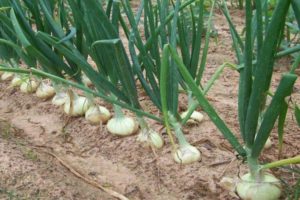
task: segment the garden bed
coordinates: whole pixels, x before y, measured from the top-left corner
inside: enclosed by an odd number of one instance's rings
[[[131,199],[161,200],[166,199],[170,200],[197,199],[237,199],[234,193],[225,190],[219,182],[224,177],[232,177],[244,170],[243,161],[238,159],[230,146],[207,116],[201,124],[184,128],[188,141],[202,152],[202,161],[187,165],[175,164],[171,156],[172,147],[162,125],[152,121],[153,127],[162,133],[166,146],[161,150],[155,150],[145,147],[136,141],[136,136],[122,138],[113,136],[107,132],[104,126],[93,126],[88,124],[84,118],[70,118],[64,115],[62,109],[52,105],[50,101],[41,101],[33,95],[22,94],[18,89],[8,88],[8,83],[0,82],[0,89],[0,194],[0,198],[6,199],[10,197],[22,199],[28,198],[65,199],[114,199],[109,193],[97,188],[97,184],[104,188],[113,190]],[[226,69],[208,94],[208,98],[232,130],[238,133],[239,129],[237,117],[237,103],[238,73],[230,69]],[[231,41],[228,26],[225,19],[220,13],[215,12],[215,27],[218,32],[218,38],[212,39],[204,79],[208,80],[218,66],[226,61],[234,62],[234,53],[231,49]],[[284,145],[283,157],[291,157],[299,154],[300,143],[294,142],[300,139],[300,132],[291,113],[288,113],[285,131],[287,135],[284,139]],[[274,145],[262,157],[262,161],[269,161],[276,160],[278,155],[276,129],[271,136]],[[279,82],[281,71],[285,71],[290,61],[286,59],[278,62],[273,80],[274,86]],[[242,12],[235,10],[232,14],[235,24],[242,26],[243,21]],[[300,92],[300,84],[299,79],[294,88],[293,101],[299,102]],[[279,173],[284,180],[291,182],[295,180],[281,168],[274,173]],[[141,104],[147,110],[152,110],[147,99],[140,96]],[[186,100],[184,96],[180,100],[180,109],[186,109]]]

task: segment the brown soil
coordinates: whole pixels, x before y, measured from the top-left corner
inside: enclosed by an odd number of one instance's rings
[[[166,145],[162,150],[153,151],[149,148],[143,146],[136,141],[136,136],[121,138],[108,134],[104,126],[91,126],[82,118],[69,118],[64,115],[62,109],[54,107],[50,101],[42,101],[33,95],[22,94],[18,89],[7,89],[8,83],[0,83],[0,199],[64,199],[94,199],[105,200],[114,199],[111,195],[78,177],[76,173],[87,179],[92,180],[106,189],[110,189],[120,193],[130,199],[162,200],[227,199],[238,199],[235,194],[224,190],[218,182],[225,176],[236,177],[245,171],[242,161],[237,159],[235,154],[230,146],[207,116],[200,125],[185,128],[188,140],[202,152],[202,161],[188,165],[175,164],[171,156],[172,149],[166,134],[162,132]],[[226,68],[223,73],[208,94],[208,98],[229,126],[235,133],[239,132],[237,116],[237,97],[238,73]],[[235,57],[231,47],[228,27],[222,15],[216,11],[215,20],[215,27],[219,34],[217,43],[212,39],[204,83],[210,78],[216,68],[226,61],[233,62]],[[288,157],[299,154],[299,146],[300,130],[295,121],[290,110],[287,118],[285,144],[283,156]],[[277,160],[278,152],[276,148],[277,137],[275,129],[272,137],[274,144],[262,157],[263,161]],[[276,71],[274,77],[274,86],[278,83],[281,73],[286,70],[287,60],[278,62],[281,66]],[[239,25],[243,24],[241,11],[233,11],[234,22]],[[282,170],[276,170],[275,174],[280,174],[285,180],[292,181],[296,178]],[[295,87],[296,92],[293,96],[293,101],[300,103],[300,84],[299,79]],[[163,130],[161,125],[149,121],[158,130]],[[181,102],[181,109],[185,108],[185,96]],[[146,100],[143,105],[147,105]]]

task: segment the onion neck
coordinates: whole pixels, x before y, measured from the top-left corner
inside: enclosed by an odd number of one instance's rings
[[[178,140],[178,142],[180,146],[181,147],[190,146],[190,145],[186,139],[182,131],[182,129],[180,123],[176,121],[175,117],[174,116],[170,116],[170,120],[172,125],[174,129],[175,134]]]
[[[89,104],[94,106],[97,107],[98,107],[95,102],[94,97],[91,93],[85,92],[84,91],[84,95],[87,99]]]
[[[193,98],[192,93],[189,89],[188,94],[188,107],[191,107],[194,101]]]
[[[262,175],[261,170],[262,168],[260,164],[259,166],[258,158],[255,158],[251,156],[251,148],[247,147],[245,147],[245,150],[247,154],[247,163],[251,176],[253,179],[254,180],[258,182],[262,179]]]
[[[260,165],[259,164],[258,158],[255,158],[251,156],[251,153],[252,145],[246,147],[246,151],[248,156],[247,157],[247,162],[250,172],[251,175],[255,181],[259,182],[261,180],[262,176],[262,166]],[[257,132],[262,122],[263,118],[263,112],[260,112],[258,119]],[[256,139],[257,133],[254,136],[254,140]]]
[[[189,89],[188,94],[188,108],[186,112],[186,116],[183,118],[181,122],[183,125],[186,124],[186,123],[190,118],[192,114],[198,106],[199,105],[198,102],[193,99],[192,93]]]
[[[115,118],[118,119],[123,119],[125,117],[123,111],[122,113],[122,108],[118,105],[114,104],[113,107],[114,105],[113,109],[114,107]]]
[[[255,181],[260,181],[262,176],[261,175],[261,167],[258,163],[258,159],[253,159],[255,158],[248,157],[247,160],[247,162],[250,172],[251,175]]]
[[[137,116],[138,122],[141,129],[141,130],[149,130],[149,127],[147,123],[143,117],[139,116]],[[149,131],[145,131],[147,132]]]
[[[52,85],[55,91],[55,93],[61,93],[66,92],[67,88],[62,86],[62,85],[59,84],[55,82],[52,82]]]

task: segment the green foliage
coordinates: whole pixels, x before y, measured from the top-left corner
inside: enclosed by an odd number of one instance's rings
[[[294,12],[295,17],[297,21],[299,29],[300,29],[300,2],[296,0],[293,0],[292,3],[292,8]]]
[[[300,61],[300,57],[296,57],[292,70],[288,73],[283,74],[279,84],[268,105],[267,101],[275,60],[280,57],[294,53],[300,50],[300,46],[282,45],[286,26],[293,35],[294,21],[299,22],[299,2],[294,0],[280,0],[272,2],[265,0],[254,0],[238,1],[239,8],[245,7],[246,20],[245,37],[239,34],[232,21],[225,0],[219,5],[228,22],[237,59],[240,76],[239,85],[238,110],[241,135],[247,148],[243,148],[239,141],[206,98],[205,95],[213,83],[218,77],[227,63],[220,67],[204,87],[201,82],[205,69],[206,61],[211,33],[215,1],[210,1],[209,8],[206,1],[187,0],[182,2],[178,0],[174,1],[160,0],[155,2],[148,0],[142,0],[136,13],[131,6],[129,0],[115,1],[109,0],[106,4],[97,0],[82,1],[84,0],[52,1],[40,0],[28,1],[13,0],[0,2],[0,51],[2,58],[8,61],[22,59],[30,70],[5,67],[0,66],[0,70],[39,75],[83,90],[110,102],[134,111],[138,116],[143,115],[162,122],[160,118],[149,113],[144,112],[140,106],[137,85],[137,78],[152,103],[162,112],[167,128],[171,128],[170,116],[175,116],[175,120],[181,120],[178,113],[179,85],[183,87],[186,93],[190,93],[191,103],[189,110],[189,115],[200,105],[228,141],[239,154],[251,160],[258,160],[264,145],[278,118],[279,145],[282,146],[284,131],[283,131],[288,105],[285,98],[291,95],[292,89],[297,77],[294,72]],[[95,88],[91,89],[82,85],[81,78],[82,71],[94,83]],[[295,107],[296,118],[299,124],[299,107]],[[127,39],[129,52],[127,52],[123,43]],[[72,78],[74,82],[65,79],[66,75]],[[270,4],[275,6],[269,14]],[[283,51],[278,52],[281,46],[285,47]],[[123,32],[126,39],[121,40]],[[94,66],[88,58],[95,62]],[[294,16],[291,20],[288,16]],[[262,121],[258,123],[261,116]]]
[[[295,117],[299,127],[300,127],[300,109],[298,105],[296,105],[295,108]]]
[[[227,9],[224,2],[222,9],[229,23],[238,59],[241,66],[240,72],[239,107],[239,120],[241,129],[241,133],[246,144],[251,149],[254,144],[254,140],[256,141],[256,145],[263,146],[263,144],[258,144],[260,140],[254,139],[257,133],[263,134],[265,140],[271,131],[266,129],[263,126],[257,127],[258,120],[260,113],[265,112],[266,106],[266,97],[270,84],[274,64],[276,56],[274,56],[278,45],[281,41],[279,39],[285,23],[285,17],[289,8],[290,2],[286,1],[278,1],[276,9],[275,9],[271,18],[266,26],[263,25],[263,6],[265,1],[256,1],[256,11],[254,15],[251,10],[251,1],[246,1],[246,36],[245,45],[243,44],[232,23]],[[257,59],[255,63],[253,63],[253,58]],[[256,43],[256,51],[253,52],[254,48]],[[256,105],[260,102],[260,106]],[[273,127],[274,121],[271,126]],[[263,139],[262,143],[265,142]]]
[[[186,68],[183,62],[174,49],[169,45],[165,45],[162,60],[163,62],[161,74],[161,84],[162,88],[161,91],[162,97],[166,96],[167,87],[165,87],[165,83],[167,80],[168,70],[168,66],[167,61],[170,55],[177,65],[180,72],[188,86],[195,96],[200,105],[224,136],[231,144],[234,148],[241,156],[245,156],[246,152],[231,131],[217,113],[210,103],[208,102],[203,93],[199,88],[194,81],[192,77]],[[163,100],[164,115],[164,119],[168,122],[167,109],[167,100],[165,97]]]

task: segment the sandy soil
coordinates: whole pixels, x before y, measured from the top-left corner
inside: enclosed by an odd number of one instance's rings
[[[99,184],[104,188],[113,190],[122,194],[130,199],[160,200],[229,199],[238,199],[235,194],[224,190],[218,182],[225,176],[236,177],[246,169],[241,160],[237,159],[235,154],[228,143],[206,115],[205,120],[199,125],[185,128],[188,140],[202,152],[202,161],[189,165],[183,165],[175,164],[171,157],[171,147],[167,135],[162,132],[166,145],[162,150],[153,151],[149,148],[143,146],[136,141],[136,136],[121,138],[108,134],[104,126],[91,126],[82,118],[69,118],[64,115],[62,109],[55,107],[48,101],[42,101],[33,95],[22,94],[18,89],[7,89],[8,83],[0,83],[0,199],[64,199],[94,199],[105,200],[114,199],[111,195],[78,177],[76,173]],[[229,69],[226,69],[208,94],[209,99],[229,126],[235,133],[239,132],[237,117],[237,99],[238,73]],[[219,34],[217,44],[212,40],[204,82],[210,78],[216,68],[226,61],[234,62],[234,54],[231,48],[228,26],[220,13],[216,11],[215,22],[215,27]],[[283,153],[284,157],[299,155],[299,147],[300,131],[291,113],[289,111],[286,127],[285,147]],[[278,153],[276,147],[277,137],[275,128],[271,136],[274,143],[273,148],[266,151],[262,157],[263,161],[276,160]],[[280,61],[274,77],[274,86],[278,82],[280,75],[286,68],[288,61]],[[273,172],[288,181],[292,182],[297,178],[284,170],[280,169]],[[299,98],[300,83],[298,79],[292,101],[300,103]],[[235,21],[239,25],[243,24],[241,11],[234,11]],[[161,125],[149,121],[158,131],[163,129]],[[181,97],[181,110],[185,109],[185,97]],[[147,101],[141,101],[144,106],[148,105]]]

